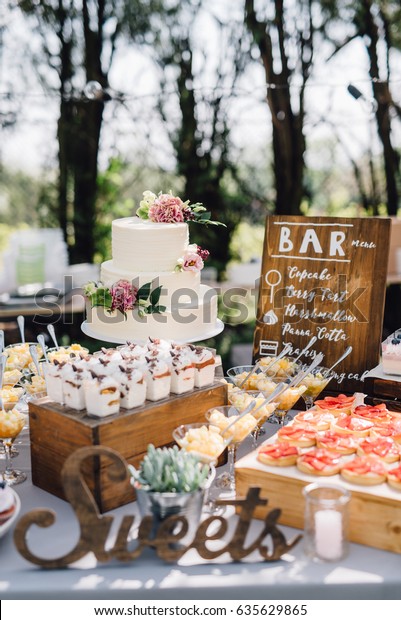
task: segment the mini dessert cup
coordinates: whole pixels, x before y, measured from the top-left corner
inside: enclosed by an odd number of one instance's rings
[[[273,360],[276,358],[264,358],[260,360],[261,368],[264,374],[269,377],[276,377],[282,380],[286,378],[295,376],[301,369],[302,365],[296,361],[296,358],[287,356],[280,359],[277,362]],[[263,359],[265,359],[267,362],[263,363]],[[268,363],[266,360],[271,360]]]
[[[234,469],[237,446],[256,428],[258,421],[251,414],[247,414],[240,419],[240,411],[234,406],[221,406],[210,409],[206,412],[205,416],[210,424],[218,428],[223,438],[230,436],[230,440],[228,444],[228,472],[225,472],[216,478],[216,486],[227,491],[235,493],[235,480]],[[232,424],[232,423],[238,419],[238,423]]]
[[[25,415],[16,409],[9,411],[2,409],[0,412],[0,443],[4,446],[6,459],[5,470],[2,475],[4,480],[11,486],[18,484],[26,480],[26,473],[12,468],[11,453],[12,446],[15,440],[21,432],[25,425],[26,421]]]
[[[196,372],[195,365],[187,355],[178,353],[171,355],[171,393],[178,394],[186,393],[194,388],[195,384],[195,374]]]
[[[213,478],[208,486],[205,500],[204,509],[206,513],[214,514],[221,512],[221,508],[216,505],[215,501],[212,497],[212,484],[215,479],[215,468],[218,459],[230,442],[232,437],[228,432],[225,437],[220,433],[220,429],[215,426],[202,423],[195,423],[178,426],[173,432],[173,437],[176,442],[181,448],[198,456],[201,462],[208,464],[214,471]]]
[[[171,372],[166,362],[157,359],[148,362],[145,373],[146,383],[147,387],[146,396],[147,399],[153,401],[157,401],[169,396],[171,384]]]
[[[273,402],[263,405],[262,405],[266,398],[259,390],[250,390],[248,391],[242,390],[228,392],[228,399],[229,403],[236,407],[239,411],[241,413],[253,402],[255,401],[255,406],[253,411],[251,412],[253,417],[255,417],[257,421],[257,425],[251,434],[253,440],[252,445],[253,449],[256,449],[257,441],[261,432],[260,432],[263,425],[266,421],[274,412],[277,406],[277,402]]]
[[[255,367],[251,365],[242,365],[233,367],[227,370],[227,375],[232,381],[235,386],[241,389],[246,390],[254,390],[258,389],[257,383],[259,379],[264,377],[262,370],[258,368],[251,374],[249,374]]]
[[[114,374],[114,377],[117,381],[120,387],[121,407],[128,409],[136,408],[145,404],[147,387],[143,372],[142,371],[128,365],[120,364],[118,372]]]
[[[305,403],[306,409],[310,409],[313,405],[314,401],[325,388],[334,376],[334,373],[328,369],[323,367],[317,367],[302,380],[302,384],[307,388],[302,395],[302,397]]]
[[[200,388],[213,384],[215,377],[215,355],[211,350],[204,347],[197,347],[193,345],[188,345],[188,349],[190,353],[190,358],[194,366],[195,371],[194,380],[194,386]]]
[[[62,371],[65,362],[61,363],[56,360],[54,363],[47,364],[45,373],[45,377],[47,393],[50,399],[57,403],[64,404],[63,378]]]
[[[106,376],[83,381],[83,389],[87,416],[101,418],[118,413],[120,408],[120,390],[119,383],[111,377]]]
[[[29,371],[29,366],[33,361],[29,349],[30,345],[36,345],[38,359],[42,358],[43,352],[41,346],[34,342],[26,342],[24,343],[20,343],[8,345],[4,350],[4,353],[7,357],[5,370],[8,371],[12,370]]]
[[[269,417],[268,422],[283,425],[289,422],[292,418],[288,413],[303,394],[307,388],[303,384],[293,387],[289,387],[281,394],[277,398],[277,407],[273,415]],[[259,383],[259,388],[267,398],[282,381],[280,379],[276,378],[271,380],[269,386],[266,381],[262,388],[262,382]]]

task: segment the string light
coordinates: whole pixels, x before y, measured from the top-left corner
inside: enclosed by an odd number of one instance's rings
[[[208,87],[192,88],[193,92],[202,94],[203,96],[215,94],[229,96],[254,96],[256,91],[260,90],[263,94],[268,90],[301,89],[305,88],[309,89],[322,88],[340,88],[344,89],[344,83],[336,82],[309,82],[305,85],[280,84],[268,83],[262,84],[251,89],[242,88],[238,87],[225,89],[220,86],[216,87]],[[63,97],[64,100],[75,101],[92,101],[96,100],[103,101],[116,100],[122,102],[156,98],[160,96],[159,92],[139,94],[128,93],[124,93],[114,90],[109,87],[104,87],[97,81],[91,79],[85,86],[82,92],[72,95]],[[59,99],[60,95],[58,90],[54,89],[43,93],[29,91],[25,92],[0,92],[0,97],[5,98],[21,97],[26,98],[47,98],[51,97]],[[347,87],[349,93],[363,105],[371,107],[376,100],[367,97],[353,85],[351,84]],[[377,78],[372,79],[358,80],[358,84],[370,84],[382,82]],[[163,96],[168,96],[177,94],[177,90],[174,88],[163,90]],[[392,79],[387,83],[391,84],[401,84],[401,77]]]

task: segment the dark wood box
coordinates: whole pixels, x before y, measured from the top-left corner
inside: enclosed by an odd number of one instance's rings
[[[373,404],[384,402],[389,410],[397,411],[401,411],[401,376],[389,375],[385,375],[381,370],[381,366],[379,366],[372,371],[371,371],[373,375],[375,373],[380,376],[369,376],[365,378],[364,385],[364,391],[369,397],[367,400]]]
[[[61,483],[61,471],[66,459],[77,449],[85,446],[104,445],[115,449],[130,463],[137,466],[145,454],[148,444],[152,443],[157,447],[173,444],[172,433],[178,425],[205,421],[205,413],[209,408],[227,404],[227,386],[219,381],[211,386],[195,389],[187,394],[175,396],[153,403],[146,401],[145,406],[129,410],[122,410],[119,414],[101,419],[89,418],[84,411],[79,412],[53,402],[46,398],[29,403],[32,475],[33,484],[65,500]],[[94,457],[84,471],[86,481],[102,513],[135,500],[134,491],[129,482],[115,484],[110,481],[107,474],[107,469],[110,464],[107,459]]]

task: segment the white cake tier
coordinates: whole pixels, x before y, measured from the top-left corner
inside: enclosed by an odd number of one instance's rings
[[[127,313],[127,319],[119,312],[109,313],[101,307],[87,308],[87,324],[91,333],[96,334],[96,338],[112,342],[131,340],[145,340],[149,337],[183,342],[201,340],[214,329],[217,323],[217,294],[215,290],[202,284],[198,293],[191,302],[172,307],[161,314],[153,314],[140,318],[136,309]]]
[[[101,267],[100,278],[103,284],[109,287],[120,279],[127,280],[135,286],[139,288],[146,283],[153,282],[152,289],[160,285],[163,287],[160,304],[170,306],[174,301],[174,297],[178,302],[178,297],[183,298],[188,291],[193,291],[198,294],[200,287],[200,272],[184,271],[156,272],[155,271],[147,272],[142,271],[136,274],[130,269],[124,270],[116,268],[114,259],[102,263]]]
[[[135,217],[116,219],[112,223],[112,255],[115,268],[133,274],[144,272],[150,272],[173,271],[179,258],[183,256],[189,244],[188,224],[184,223],[173,224],[155,223]]]

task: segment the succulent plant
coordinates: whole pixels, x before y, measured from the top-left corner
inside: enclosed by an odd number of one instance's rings
[[[130,465],[128,466],[131,474],[131,481],[134,486],[150,492],[158,492],[189,493],[203,488],[205,482],[209,474],[209,466],[202,464],[197,456],[175,446],[170,448],[156,448],[151,444],[147,448],[147,453],[141,462],[139,470]]]

